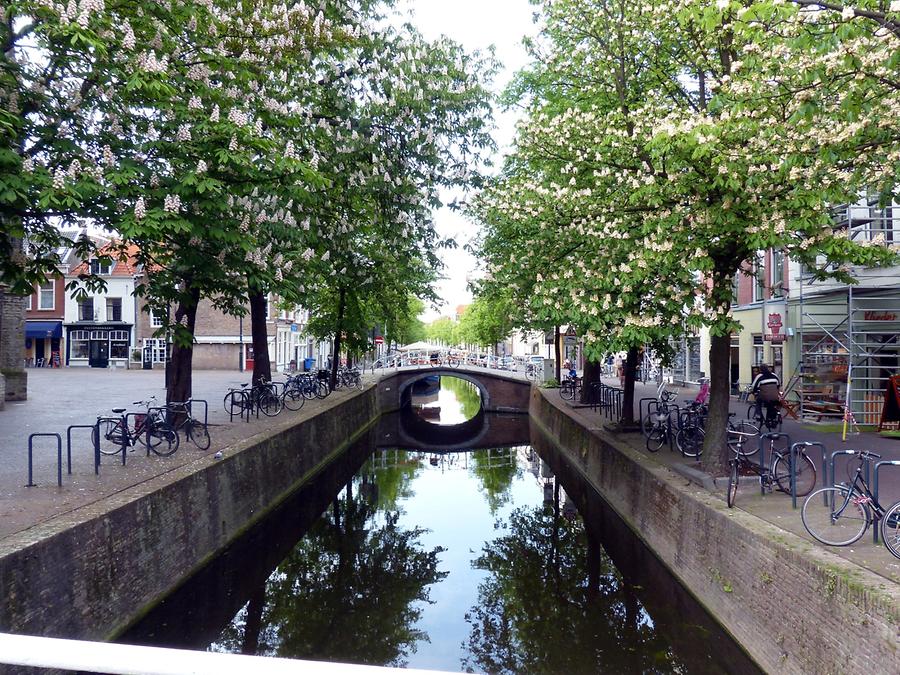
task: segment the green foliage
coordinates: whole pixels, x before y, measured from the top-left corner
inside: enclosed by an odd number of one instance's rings
[[[458,330],[458,338],[461,343],[477,345],[483,347],[490,347],[507,339],[511,334],[514,328],[512,317],[514,313],[514,306],[509,294],[502,294],[490,295],[477,295],[460,318]]]
[[[455,346],[460,343],[459,328],[458,322],[448,317],[441,317],[425,325],[425,331],[427,340],[431,342],[440,343],[450,346]]]

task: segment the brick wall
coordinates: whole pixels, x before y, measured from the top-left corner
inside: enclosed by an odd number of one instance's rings
[[[532,391],[531,413],[535,426],[555,445],[683,584],[767,672],[796,673],[899,673],[898,628],[900,621],[900,589],[876,575],[743,511],[726,509],[723,498],[673,480],[671,472],[636,452],[615,447],[611,439],[588,432],[539,390]],[[532,434],[532,444],[542,442]]]

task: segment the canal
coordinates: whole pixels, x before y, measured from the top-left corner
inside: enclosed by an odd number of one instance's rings
[[[407,411],[386,416],[317,478],[190,579],[121,637],[120,642],[307,659],[487,673],[757,673],[755,666],[631,532],[523,416],[482,414],[478,390],[466,381],[447,377],[419,383]],[[493,431],[479,434],[489,446],[437,451],[427,442],[416,448],[390,444],[401,437],[410,415],[432,428],[435,440],[467,425],[486,425]]]

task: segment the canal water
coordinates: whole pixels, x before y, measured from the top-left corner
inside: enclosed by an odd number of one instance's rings
[[[477,388],[461,379],[444,379],[423,384],[413,398],[412,413],[435,429],[435,442],[407,448],[404,414],[387,415],[364,438],[263,522],[187,582],[123,635],[120,642],[294,658],[489,673],[757,673],[753,664],[554,449],[526,417],[481,414]],[[441,434],[474,423],[488,425],[472,435],[488,445],[467,451],[441,448]]]

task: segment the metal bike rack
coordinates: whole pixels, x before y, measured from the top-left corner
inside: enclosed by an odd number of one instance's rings
[[[832,453],[829,462],[829,476],[830,474],[829,486],[832,487],[836,486],[835,479],[835,461],[836,457],[843,455],[851,456],[860,454],[860,451],[850,449],[845,450],[840,450]],[[869,482],[869,462],[863,462],[864,466],[864,478],[867,483]],[[829,505],[833,508],[834,504]]]
[[[791,447],[792,457],[795,448],[817,448],[821,451],[822,485],[824,488],[828,483],[828,466],[827,451],[825,445],[820,442],[806,442],[794,443]],[[795,483],[796,477],[795,475],[796,471],[795,461],[791,458],[793,475],[791,483]],[[827,506],[827,495],[823,493],[823,504]],[[793,508],[796,508],[796,497],[792,495],[794,500]]]
[[[887,466],[900,467],[900,460],[885,460],[876,463],[874,469],[873,486],[872,491],[876,502],[878,502],[879,488],[879,474],[881,469]],[[877,544],[879,540],[878,525],[873,523],[873,541]]]
[[[122,423],[122,417],[110,417],[97,417],[96,428],[97,447],[95,457],[95,461],[99,467],[100,461],[100,453],[99,449],[100,437],[100,423],[104,421],[111,421],[117,423]],[[127,430],[123,430],[123,441],[120,449],[122,456],[122,465],[124,466],[126,462],[128,443],[124,436],[127,432]],[[124,423],[127,425],[127,416],[126,414]]]
[[[758,444],[759,456],[760,488],[760,493],[764,495],[765,491],[764,483],[762,479],[764,472],[768,471],[769,464],[766,460],[766,446],[765,441],[768,440],[774,441],[782,439],[786,439],[786,447],[791,448],[790,438],[788,434],[780,432],[768,432],[759,436]]]
[[[655,402],[657,409],[659,405],[659,400],[654,397],[645,397],[639,399],[639,407],[640,421],[642,429],[642,433],[646,436],[644,428],[644,420],[650,413],[650,404]],[[647,409],[645,415],[644,408],[644,403],[647,402]]]
[[[28,482],[25,487],[32,487],[37,485],[33,481],[33,442],[35,438],[46,437],[55,438],[57,442],[57,478],[58,486],[62,487],[62,440],[60,434],[56,433],[31,433],[28,438]]]
[[[100,458],[99,445],[99,433],[95,434],[96,425],[70,425],[67,429],[67,451],[68,475],[72,473],[71,453],[72,445],[72,438],[71,434],[73,429],[91,429],[91,441],[94,457],[94,466],[95,474],[99,475]]]
[[[680,419],[681,409],[677,404],[668,404],[667,425],[667,444],[670,451],[674,451],[675,447],[674,439],[675,435],[673,432],[672,415],[675,414],[677,419]]]
[[[822,452],[822,470],[827,473],[828,469],[825,459],[827,452],[825,449],[825,445],[817,441],[801,441],[792,445],[789,458],[791,477],[791,506],[796,509],[797,507],[797,455],[802,449],[809,448],[819,448]],[[822,503],[828,506],[827,495],[822,495]],[[825,480],[824,476],[822,480],[824,485]]]

